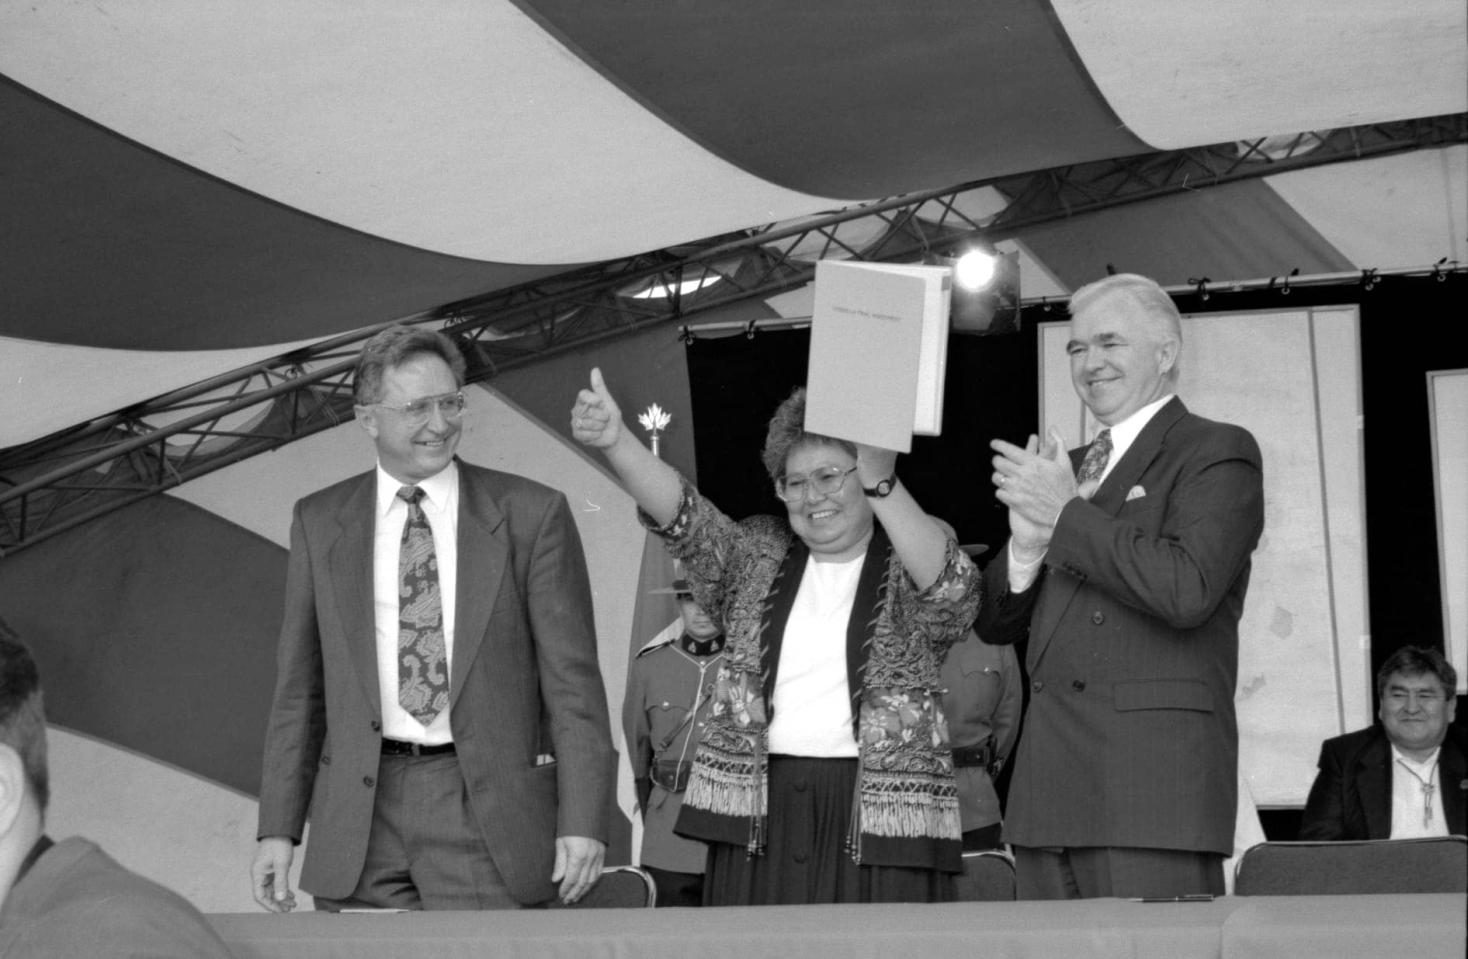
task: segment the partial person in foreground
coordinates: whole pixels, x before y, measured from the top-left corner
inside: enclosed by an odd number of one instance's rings
[[[896,453],[805,432],[803,390],[784,401],[771,420],[762,458],[786,513],[734,522],[626,431],[620,410],[596,369],[571,410],[573,437],[602,451],[642,511],[642,519],[683,563],[694,598],[722,627],[728,640],[707,727],[697,748],[677,832],[710,844],[704,896],[707,905],[879,901],[928,901],[952,898],[951,874],[961,869],[958,803],[937,688],[941,657],[967,631],[980,600],[979,577],[973,563],[921,508],[895,474]]]
[[[944,709],[947,718],[960,804],[963,850],[967,852],[1001,848],[1002,809],[995,784],[1019,736],[1022,705],[1022,678],[1013,645],[989,645],[972,631],[949,651],[940,672]]]
[[[1003,838],[1014,847],[1020,898],[1140,897],[1223,894],[1223,860],[1232,853],[1236,818],[1238,735],[1234,708],[1239,622],[1265,514],[1260,448],[1249,431],[1192,414],[1175,394],[1182,343],[1180,316],[1168,294],[1148,278],[1122,273],[1083,287],[1071,299],[1070,367],[1075,391],[1102,428],[1089,445],[1066,453],[1058,430],[1021,446],[994,440],[996,498],[1008,508],[1012,539],[985,571],[991,600],[975,628],[991,644],[1026,638],[1031,695],[1010,785]]]
[[[723,662],[725,641],[721,628],[694,600],[686,579],[678,577],[670,588],[679,605],[682,634],[644,645],[630,665],[623,714],[625,740],[643,823],[640,864],[652,877],[657,888],[656,906],[701,906],[707,850],[705,844],[676,835],[674,828],[691,771],[693,755],[713,702],[714,681]]]
[[[10,959],[123,959],[130,957],[176,957],[180,959],[228,959],[233,955],[199,912],[179,895],[124,868],[93,843],[77,836],[55,842],[44,832],[49,793],[45,719],[39,673],[30,652],[0,620],[0,956]]]
[[[594,633],[589,579],[577,529],[564,494],[528,479],[463,463],[455,456],[465,409],[463,357],[449,338],[429,329],[395,326],[375,334],[363,347],[354,382],[357,421],[376,447],[376,468],[304,498],[295,506],[275,694],[266,737],[252,886],[257,903],[277,913],[294,907],[288,872],[310,812],[310,839],[299,883],[320,908],[483,909],[542,905],[556,896],[573,903],[598,879],[603,861],[615,762]]]
[[[1399,649],[1384,662],[1376,678],[1380,724],[1324,741],[1316,775],[1302,816],[1300,840],[1346,840],[1395,839],[1468,834],[1468,736],[1453,724],[1456,708],[1456,671],[1437,649],[1408,646]]]

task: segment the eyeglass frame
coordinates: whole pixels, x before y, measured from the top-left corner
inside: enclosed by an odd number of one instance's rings
[[[467,405],[467,399],[462,389],[431,396],[418,398],[400,406],[378,403],[360,404],[366,407],[383,409],[400,415],[409,426],[420,426],[426,424],[432,417],[432,411],[436,408],[445,420],[457,420],[462,418]],[[415,414],[410,409],[419,404],[429,404],[422,413]],[[452,398],[456,400],[456,409],[445,408],[444,402]]]
[[[775,480],[774,484],[776,497],[785,503],[795,503],[804,501],[808,495],[807,490],[813,488],[824,497],[834,496],[842,490],[848,477],[859,468],[855,465],[845,470],[832,466],[823,466],[795,478],[801,479],[809,485],[802,488],[799,495],[795,497],[787,497],[782,491],[791,477],[787,475],[783,475]],[[831,490],[822,490],[816,485],[815,474],[824,470],[833,470],[839,474],[839,480]]]

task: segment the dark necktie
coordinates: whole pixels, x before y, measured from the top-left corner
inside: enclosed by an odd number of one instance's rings
[[[1090,481],[1099,481],[1106,467],[1112,448],[1111,438],[1109,428],[1105,428],[1096,436],[1088,450],[1077,473],[1077,483],[1081,484]]]
[[[448,705],[449,685],[442,617],[442,606],[432,532],[420,504],[425,492],[415,486],[401,488],[397,495],[408,504],[408,517],[402,533],[399,566],[399,704],[425,727]]]

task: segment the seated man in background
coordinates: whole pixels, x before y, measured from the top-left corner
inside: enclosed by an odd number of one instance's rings
[[[944,708],[952,748],[959,799],[963,847],[964,852],[1001,848],[1002,811],[994,784],[1017,739],[1022,708],[1021,676],[1014,647],[986,644],[971,630],[967,638],[951,647],[940,672]]]
[[[682,626],[680,637],[650,643],[638,652],[629,669],[627,692],[623,707],[623,727],[643,823],[640,863],[656,883],[656,906],[701,906],[707,844],[678,836],[673,832],[702,730],[713,699],[713,686],[722,662],[725,639],[721,627],[695,602],[686,579],[675,578],[671,589],[678,602]]]
[[[1376,679],[1381,724],[1324,741],[1318,765],[1319,771],[1308,798],[1300,830],[1300,840],[1332,840],[1396,839],[1465,834],[1465,798],[1468,794],[1468,737],[1452,726],[1456,703],[1456,671],[1437,650],[1406,646],[1384,661]]]
[[[55,843],[44,834],[44,818],[49,795],[44,716],[38,670],[28,649],[15,640],[10,630],[0,620],[0,955],[7,959],[115,957],[186,957],[190,959],[227,959],[232,955],[201,914],[179,895],[122,867],[92,842],[74,836]]]

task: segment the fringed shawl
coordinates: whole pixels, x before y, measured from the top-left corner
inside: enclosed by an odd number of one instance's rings
[[[849,847],[857,863],[957,870],[961,867],[959,810],[947,732],[940,705],[939,668],[948,648],[966,634],[979,607],[981,581],[971,560],[950,540],[943,572],[932,586],[919,591],[878,525],[869,546],[848,628],[848,670],[860,760]],[[769,708],[785,624],[809,553],[783,519],[760,515],[736,524],[686,484],[676,516],[664,528],[642,519],[681,561],[697,602],[723,625],[729,643],[677,826],[678,833],[697,839],[747,845],[752,855],[763,851]]]

